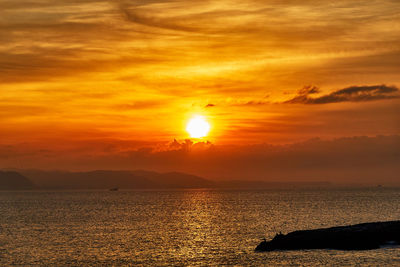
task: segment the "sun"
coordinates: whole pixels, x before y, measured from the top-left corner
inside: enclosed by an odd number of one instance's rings
[[[199,138],[207,136],[207,135],[210,130],[210,125],[203,116],[197,115],[190,119],[186,127],[186,131],[189,133],[192,138]]]

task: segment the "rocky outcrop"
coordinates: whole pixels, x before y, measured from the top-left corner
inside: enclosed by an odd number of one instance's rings
[[[387,222],[380,222],[366,223],[354,225],[308,230],[295,231],[287,234],[277,234],[272,240],[268,241],[264,240],[256,247],[256,251],[292,250],[313,249],[328,249],[351,250],[357,250],[376,249],[386,245],[400,245],[400,221],[389,221]]]

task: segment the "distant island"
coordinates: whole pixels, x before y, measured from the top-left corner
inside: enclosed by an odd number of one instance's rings
[[[35,186],[33,182],[26,177],[17,172],[13,171],[0,171],[0,190],[30,190],[35,188]]]
[[[49,190],[108,190],[117,188],[122,189],[185,189],[208,188],[258,189],[275,188],[312,187],[323,187],[331,185],[326,182],[278,182],[256,181],[237,180],[223,181],[214,181],[198,176],[180,172],[171,172],[161,173],[153,171],[139,170],[128,171],[122,170],[99,170],[79,172],[63,171],[23,170],[5,170],[0,172],[0,190],[30,190],[34,189]]]
[[[213,183],[206,179],[193,175],[176,172],[161,173],[141,170],[133,171],[96,170],[94,171],[80,172],[58,171],[26,170],[18,170],[18,175],[13,178],[17,181],[21,180],[28,181],[35,185],[37,189],[73,190],[90,189],[88,190],[101,189],[109,190],[117,188],[120,189],[157,189],[180,188],[205,188],[212,187]],[[19,189],[31,189],[25,186],[20,188],[16,186],[12,187],[5,185],[11,182],[12,176],[5,181],[0,175],[0,180],[3,180],[0,190]],[[16,174],[17,172],[12,172]]]
[[[272,240],[268,241],[264,240],[256,247],[256,251],[292,250],[315,249],[328,249],[351,250],[357,250],[376,249],[386,245],[400,245],[400,221],[390,221],[386,222],[379,222],[367,223],[345,226],[308,230],[304,230],[291,232],[285,235],[280,233],[275,236]]]

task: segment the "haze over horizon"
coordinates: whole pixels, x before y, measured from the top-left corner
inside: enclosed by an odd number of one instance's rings
[[[189,173],[213,180],[244,180],[278,182],[319,182],[324,181],[336,183],[383,184],[400,185],[397,175],[400,171],[399,135],[392,136],[360,137],[349,137],[330,140],[312,139],[305,142],[283,145],[262,144],[229,146],[215,145],[209,142],[202,142],[194,143],[189,140],[182,142],[174,141],[156,149],[149,147],[136,150],[114,151],[95,156],[90,155],[90,151],[70,152],[61,157],[48,151],[43,159],[43,152],[24,155],[25,162],[11,167],[18,169],[32,169],[78,171],[107,170],[150,170],[162,172],[172,172],[176,171]],[[9,157],[9,166],[13,165],[14,159]],[[4,157],[3,162],[7,162]]]

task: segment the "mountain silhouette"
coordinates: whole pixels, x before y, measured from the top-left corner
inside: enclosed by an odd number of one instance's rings
[[[17,172],[13,171],[0,171],[0,190],[29,190],[35,188],[35,186],[29,179]]]
[[[83,172],[55,171],[27,170],[20,170],[21,173],[30,179],[41,188],[56,189],[107,189],[111,188],[132,189],[147,189],[190,188],[204,188],[213,187],[214,183],[206,179],[193,175],[177,172],[162,173],[140,170],[130,171],[99,170]]]
[[[305,187],[325,187],[330,185],[330,183],[324,182],[307,182],[303,181],[289,182],[275,182],[248,180],[233,180],[213,181],[194,175],[178,172],[171,172],[161,173],[153,171],[139,170],[129,171],[131,170],[99,170],[79,172],[65,171],[24,170],[23,170],[9,169],[6,171],[0,171],[0,190],[39,189],[79,190],[84,189],[169,189],[211,188],[242,189],[294,188]]]

